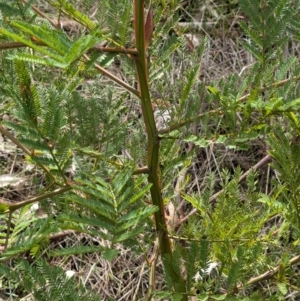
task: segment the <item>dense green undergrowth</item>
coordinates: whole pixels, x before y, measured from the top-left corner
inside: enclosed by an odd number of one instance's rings
[[[0,114],[1,196],[0,200],[1,228],[0,238],[1,248],[0,261],[1,297],[11,300],[158,300],[297,300],[300,285],[296,267],[300,259],[299,240],[300,236],[299,193],[300,171],[299,67],[297,47],[300,31],[298,2],[291,0],[252,1],[246,0],[228,4],[237,7],[238,27],[247,61],[237,73],[233,72],[214,81],[205,78],[213,44],[204,29],[196,34],[197,41],[178,24],[180,11],[189,9],[176,1],[84,1],[78,4],[63,0],[33,1],[1,1],[0,47],[1,51]],[[106,279],[100,277],[100,290],[87,279],[101,267],[118,262],[126,248],[139,259],[140,274],[130,273],[117,282],[113,271],[107,268]],[[207,7],[212,14],[219,10],[210,3]],[[134,291],[126,291],[128,282],[133,282]],[[77,237],[76,245],[70,243],[71,237]],[[90,270],[84,268],[88,261],[92,262]],[[124,266],[123,275],[131,271]],[[75,276],[65,271],[75,270]]]

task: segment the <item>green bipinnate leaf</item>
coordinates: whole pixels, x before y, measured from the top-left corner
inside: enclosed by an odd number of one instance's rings
[[[107,249],[109,248],[106,249],[102,252],[103,258],[109,261],[111,261],[116,258],[117,254],[118,256],[119,251],[115,249]]]

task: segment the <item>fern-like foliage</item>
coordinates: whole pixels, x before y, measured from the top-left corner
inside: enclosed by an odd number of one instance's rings
[[[9,113],[14,117],[0,122],[1,129],[26,155],[24,160],[36,166],[43,183],[35,194],[46,215],[40,218],[30,210],[31,196],[17,207],[5,199],[0,205],[1,217],[9,225],[7,229],[1,224],[0,241],[5,248],[0,257],[3,262],[0,272],[6,285],[8,279],[19,289],[29,293],[37,300],[98,300],[71,279],[67,279],[62,270],[39,259],[32,264],[26,261],[8,262],[24,253],[32,262],[40,257],[44,258],[84,254],[94,252],[109,260],[116,258],[120,244],[145,255],[145,244],[153,245],[153,237],[159,238],[158,247],[163,254],[164,278],[165,286],[163,290],[149,290],[149,295],[162,299],[185,300],[198,294],[198,300],[243,300],[250,277],[263,273],[280,262],[281,267],[274,282],[282,296],[288,283],[285,273],[291,256],[298,251],[297,243],[290,244],[290,237],[298,242],[299,236],[299,146],[298,140],[300,124],[298,113],[300,105],[298,84],[300,69],[297,56],[288,54],[290,36],[295,35],[299,39],[298,4],[291,0],[270,1],[240,0],[241,10],[249,16],[249,22],[241,22],[241,27],[247,36],[245,46],[255,63],[243,73],[231,75],[214,83],[201,82],[202,77],[200,61],[205,52],[206,40],[202,40],[192,53],[176,24],[178,17],[175,12],[178,1],[148,1],[145,7],[150,16],[153,12],[154,26],[153,37],[144,57],[139,57],[144,51],[141,40],[134,49],[133,29],[135,24],[141,24],[136,39],[143,35],[145,29],[132,8],[132,1],[82,1],[82,12],[67,0],[49,0],[45,2],[58,11],[59,19],[37,17],[30,8],[34,1],[25,2],[0,0],[0,39],[6,44],[2,47],[18,47],[3,52],[1,56],[0,115]],[[261,180],[256,172],[249,172],[245,183],[240,181],[243,171],[231,162],[231,170],[209,165],[210,172],[202,176],[200,154],[211,154],[215,162],[231,149],[248,150],[253,141],[267,137],[273,161],[270,173],[276,181],[266,180],[265,187],[273,189],[267,193],[257,186]],[[107,247],[82,243],[77,247],[48,250],[51,235],[70,229],[98,241],[105,239]],[[165,222],[165,204],[178,199],[185,209],[183,216],[192,208],[194,215],[178,228],[169,230]],[[69,35],[59,26],[61,17],[76,21],[80,28],[78,35]],[[281,225],[274,225],[266,234],[260,229],[275,216],[285,219]],[[147,260],[153,277],[158,251],[154,261]],[[154,117],[158,116],[164,119],[160,129]],[[135,2],[143,13],[144,8],[139,0]],[[114,65],[116,57],[121,62],[119,66]],[[99,70],[110,78],[104,80]],[[66,175],[72,165],[73,175]],[[190,147],[188,153],[184,147],[187,142]],[[216,269],[209,273],[212,262]]]
[[[284,0],[280,1],[262,1],[264,2],[243,0],[240,3],[242,10],[251,18],[251,27],[249,27],[243,22],[240,23],[250,39],[252,43],[244,43],[245,46],[258,60],[264,67],[268,60],[273,59],[275,56],[280,54],[281,46],[285,43],[287,38],[286,34],[289,26],[290,20],[292,20],[296,13],[294,13],[290,10],[289,5],[293,6],[293,1]]]
[[[72,140],[66,123],[67,121],[62,109],[63,102],[62,98],[68,96],[65,94],[60,95],[59,91],[53,88],[46,91],[44,86],[33,84],[33,80],[30,75],[27,64],[21,61],[15,61],[15,71],[18,77],[18,88],[9,92],[14,104],[15,116],[19,119],[19,123],[11,122],[2,123],[18,133],[20,141],[31,150],[33,155],[28,159],[37,164],[47,166],[59,173],[63,177],[63,172],[70,164]]]
[[[62,11],[72,19],[76,20],[79,24],[81,24],[85,27],[90,30],[95,29],[96,25],[88,16],[83,13],[82,13],[75,8],[72,4],[67,1],[63,0],[47,0],[47,2],[58,9]]]
[[[271,135],[269,139],[269,143],[271,147],[270,153],[275,160],[273,164],[278,172],[278,176],[285,184],[285,191],[284,189],[285,200],[287,203],[287,209],[288,214],[293,222],[293,226],[297,233],[296,238],[299,234],[300,225],[299,212],[299,184],[300,176],[298,172],[299,165],[299,161],[298,159],[300,154],[299,145],[299,128],[294,128],[294,138],[284,133],[282,129],[278,127],[273,135]]]
[[[137,240],[140,234],[147,232],[151,232],[153,227],[151,217],[157,209],[155,206],[145,205],[141,200],[150,189],[150,185],[145,183],[145,176],[133,181],[131,172],[125,169],[121,172],[112,178],[110,183],[97,176],[84,176],[77,181],[78,185],[74,186],[75,192],[62,198],[63,205],[56,208],[64,212],[56,217],[52,216],[56,209],[52,207],[52,214],[48,217],[38,219],[28,206],[23,208],[19,216],[14,219],[16,221],[9,237],[9,242],[8,247],[1,255],[2,260],[16,256],[25,252],[29,252],[31,256],[36,257],[48,246],[49,235],[64,230],[72,230],[84,233],[96,238],[107,240],[110,244],[109,248],[83,246],[76,249],[69,249],[57,250],[51,255],[60,256],[66,254],[77,254],[89,252],[102,252],[107,259],[111,259],[119,253],[115,250],[115,244],[121,242],[136,248],[139,244]]]
[[[64,214],[58,217],[58,220],[61,228],[70,229],[87,233],[94,237],[105,239],[111,242],[111,247],[118,242],[127,242],[131,244],[135,242],[135,238],[140,234],[148,230],[151,223],[150,217],[157,209],[156,207],[144,204],[140,201],[150,189],[150,185],[145,184],[145,178],[143,177],[134,181],[131,178],[132,174],[126,168],[118,174],[112,177],[111,182],[107,183],[105,180],[97,176],[86,175],[85,180],[84,178],[78,179],[78,185],[74,186],[76,193],[67,196],[65,200],[75,205],[73,211],[68,214]]]
[[[54,300],[61,301],[59,300],[72,301],[78,300],[100,301],[100,297],[96,294],[85,289],[82,284],[77,284],[73,278],[68,277],[65,271],[57,266],[52,266],[43,260],[37,260],[33,265],[24,260],[19,260],[16,264],[16,269],[9,269],[3,266],[0,266],[0,272],[2,279],[7,279],[3,281],[8,281],[8,279],[13,279],[17,282],[19,287],[23,290],[25,295],[38,301]]]
[[[191,271],[195,278],[194,269],[198,268],[203,283],[199,282],[197,286],[203,289],[207,285],[212,285],[210,278],[205,278],[204,272],[207,268],[209,262],[219,262],[219,274],[212,277],[217,282],[213,285],[216,294],[220,288],[226,286],[228,291],[232,290],[238,282],[247,280],[251,272],[251,268],[255,268],[263,269],[268,261],[257,263],[257,257],[262,258],[266,247],[255,237],[264,223],[274,211],[270,212],[259,209],[260,204],[257,199],[252,202],[242,199],[242,194],[236,180],[240,175],[238,170],[234,178],[230,182],[228,172],[224,171],[223,176],[223,190],[216,201],[215,205],[212,204],[211,197],[213,193],[214,176],[208,179],[206,188],[200,198],[196,196],[185,196],[186,200],[199,210],[199,217],[191,220],[191,226],[187,225],[182,234],[188,237],[196,237],[199,239],[198,246],[205,256],[196,258],[197,263]],[[255,174],[249,174],[249,192],[245,191],[243,195],[254,195],[257,191],[257,186],[252,182],[255,182]],[[195,224],[198,232],[191,234],[191,228],[195,229]],[[189,278],[189,282],[195,284],[195,279]],[[195,247],[191,242],[191,247]],[[255,260],[255,265],[251,266]]]
[[[297,58],[292,55],[287,55],[284,50],[288,48],[288,42],[292,33],[289,22],[297,13],[295,9],[298,5],[292,1],[250,1],[246,0],[240,2],[242,10],[250,19],[249,23],[239,22],[246,35],[247,42],[242,43],[254,59],[255,63],[251,69],[243,77],[233,73],[226,80],[222,79],[214,86],[208,86],[208,90],[211,96],[206,103],[211,103],[211,108],[224,112],[219,129],[214,126],[219,118],[216,114],[211,117],[214,121],[204,128],[205,136],[196,141],[200,146],[206,146],[210,144],[211,139],[216,139],[215,143],[224,143],[231,148],[247,149],[250,141],[265,136],[271,130],[270,119],[283,112],[297,110],[298,106],[296,82],[291,81],[285,85],[274,85],[274,78],[279,82],[291,78],[299,76],[299,66],[296,62]],[[247,100],[241,97],[248,93]]]

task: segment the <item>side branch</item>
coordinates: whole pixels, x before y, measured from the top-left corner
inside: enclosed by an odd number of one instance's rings
[[[274,268],[258,276],[252,278],[245,284],[248,285],[252,285],[269,279],[275,276],[281,269],[281,265],[279,264]],[[300,263],[300,254],[297,255],[288,261],[290,266],[297,264],[299,261]],[[242,285],[240,285],[236,288],[240,289],[244,286]]]
[[[211,111],[197,115],[198,116],[189,119],[170,126],[170,127],[163,129],[158,132],[159,135],[167,134],[175,130],[179,129],[196,121],[201,119],[204,116],[212,114],[216,114],[223,115],[221,108],[219,109],[211,110]],[[287,83],[291,81],[300,81],[300,76],[296,77],[294,77],[280,81],[276,83],[273,83],[271,86],[262,88],[258,91],[262,92],[272,88],[275,88],[283,86]],[[246,100],[250,97],[250,93],[248,93],[238,99],[237,102],[242,102]]]
[[[0,124],[0,133],[1,133],[11,140],[14,144],[18,147],[26,154],[31,157],[32,156],[32,152],[28,149],[16,138],[7,130]],[[55,179],[54,177],[47,167],[41,164],[39,164],[39,165],[50,178],[54,181],[55,181]]]
[[[64,186],[48,193],[43,194],[26,200],[15,203],[8,202],[4,200],[0,199],[0,204],[3,204],[9,207],[9,211],[12,212],[16,211],[16,210],[21,208],[26,205],[44,200],[48,198],[54,197],[54,196],[62,194],[74,188],[71,186]]]
[[[247,171],[239,178],[239,182],[243,181],[251,171],[256,170],[262,166],[263,166],[268,163],[271,159],[271,155],[267,155],[256,164]],[[190,218],[190,216],[191,216],[198,212],[199,211],[195,208],[183,218],[176,224],[174,228],[176,229],[184,222]],[[218,197],[223,191],[224,190],[220,190],[220,191],[216,193],[212,196],[211,197],[209,201],[211,203],[215,202]]]
[[[91,48],[90,48],[89,52],[95,51],[103,53],[109,53],[124,54],[134,56],[138,55],[137,54],[137,50],[133,48],[119,48],[107,47],[99,46],[95,46]],[[29,47],[28,45],[21,42],[9,42],[5,43],[1,43],[0,46],[0,51],[2,50],[6,50],[18,48]],[[47,47],[48,45],[40,41],[33,40],[32,42],[37,45],[39,46],[43,46]]]

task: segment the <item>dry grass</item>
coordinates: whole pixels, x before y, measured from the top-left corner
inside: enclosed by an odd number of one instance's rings
[[[190,21],[180,25],[187,27],[194,23],[201,23],[205,25],[202,29],[188,34],[189,38],[196,45],[199,38],[205,35],[208,41],[208,46],[202,62],[200,80],[208,84],[233,73],[241,74],[254,62],[253,58],[243,49],[241,43],[244,38],[237,24],[238,20],[243,17],[237,9],[226,15],[221,13],[220,6],[221,1],[207,1],[206,5],[200,5],[192,11]],[[102,258],[100,254],[87,254],[83,256],[72,256],[60,258],[52,258],[50,263],[61,266],[65,270],[72,270],[76,272],[75,277],[87,287],[97,291],[104,300],[129,301],[142,299],[146,294],[148,288],[149,268],[142,255],[137,255],[130,250],[118,245],[119,255],[114,261],[110,262]],[[232,169],[239,165],[243,171],[247,170],[264,156],[266,152],[265,144],[261,141],[256,141],[247,152],[213,148],[204,150],[195,157],[192,166],[188,172],[193,176],[188,189],[192,191],[201,191],[207,174],[213,171],[219,172],[224,167]],[[100,237],[96,238],[80,234],[76,234],[54,238],[48,249],[58,249],[76,247],[83,243],[93,245],[106,246],[107,242]],[[0,154],[2,159],[1,174],[16,174],[21,177],[26,174],[22,156],[15,153],[4,154],[1,148]],[[11,201],[24,199],[34,194],[40,183],[36,182],[29,187],[27,184],[26,190],[12,189],[12,191],[6,190],[2,197]],[[157,268],[157,285],[163,287],[162,264],[160,262]],[[261,180],[263,190],[268,188],[269,183],[266,181],[267,167],[262,171]],[[286,55],[299,54],[299,46],[295,44],[286,50]],[[45,12],[51,12],[48,6],[44,4],[38,7]],[[30,172],[31,182],[35,176],[37,180],[40,175]],[[5,141],[1,141],[1,147]]]

